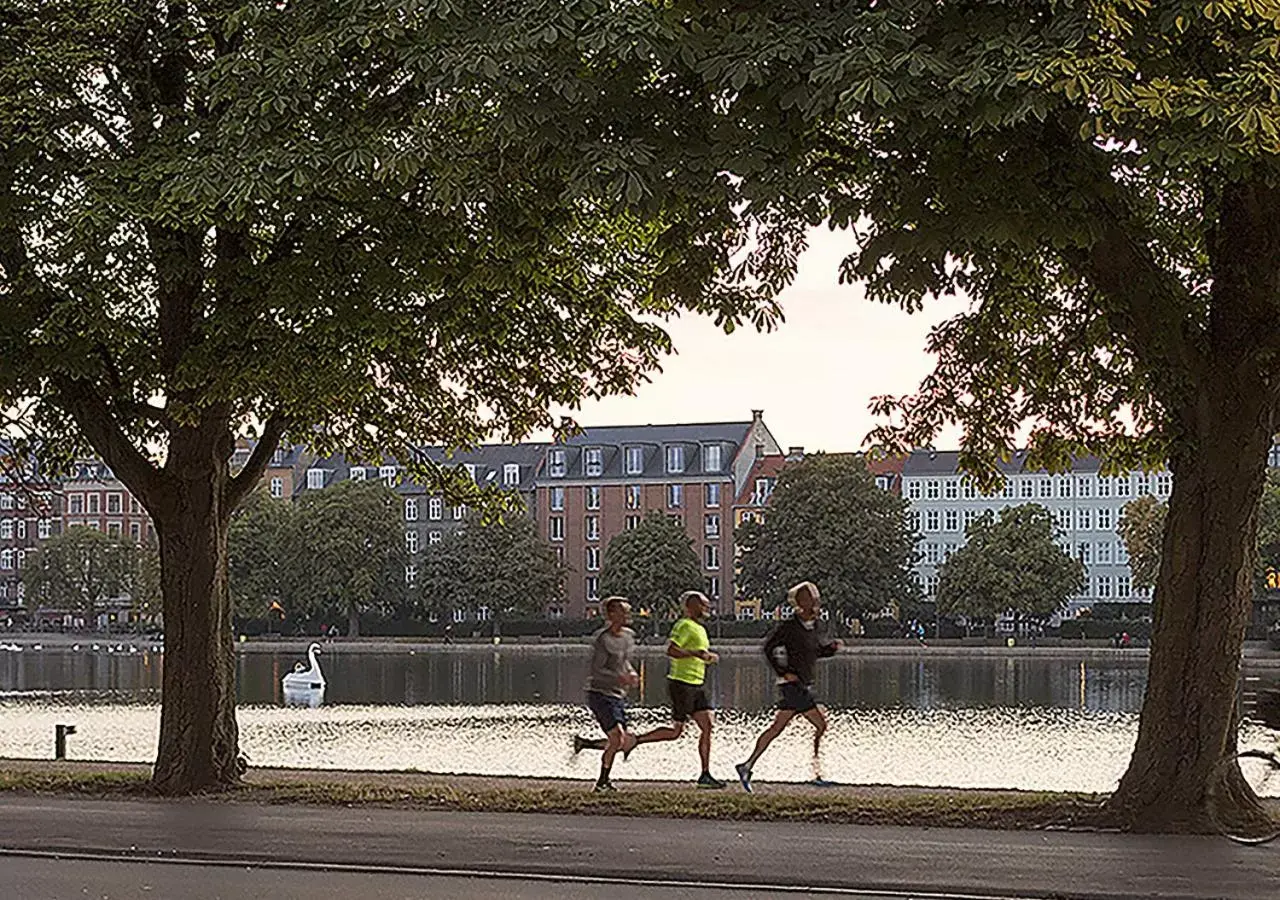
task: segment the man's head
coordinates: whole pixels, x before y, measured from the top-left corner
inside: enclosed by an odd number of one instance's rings
[[[820,606],[820,594],[816,585],[808,581],[804,581],[792,587],[788,592],[788,600],[795,610],[798,618],[808,621],[818,618]]]
[[[708,614],[710,607],[709,599],[700,591],[686,591],[681,596],[681,606],[688,617],[695,620],[699,620]]]
[[[625,598],[618,596],[612,596],[604,600],[604,608],[605,616],[610,626],[617,628],[623,627],[630,622],[631,606]]]

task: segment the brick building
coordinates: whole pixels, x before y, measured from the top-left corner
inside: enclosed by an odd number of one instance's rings
[[[598,614],[599,582],[605,550],[613,537],[637,525],[649,511],[660,511],[680,519],[702,563],[705,590],[716,610],[729,615],[733,596],[733,545],[732,522],[734,500],[758,457],[780,453],[777,442],[764,423],[761,411],[754,411],[752,420],[726,423],[596,427],[546,447],[543,464],[536,480],[535,512],[540,531],[568,565],[564,605],[548,612],[574,618]]]

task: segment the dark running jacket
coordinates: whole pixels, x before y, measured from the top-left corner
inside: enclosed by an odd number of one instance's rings
[[[812,628],[807,628],[798,617],[793,616],[776,626],[769,634],[763,646],[765,656],[780,678],[788,674],[794,674],[802,685],[811,685],[814,680],[814,667],[817,659],[833,656],[837,651],[836,642],[827,639],[825,623],[820,620],[815,621]]]

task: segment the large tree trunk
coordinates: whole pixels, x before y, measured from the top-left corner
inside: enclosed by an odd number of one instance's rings
[[[1221,760],[1235,752],[1235,703],[1243,640],[1248,617],[1257,507],[1265,476],[1267,452],[1271,441],[1271,411],[1265,385],[1218,371],[1211,386],[1203,387],[1179,418],[1191,428],[1173,449],[1171,464],[1174,477],[1154,601],[1154,622],[1148,680],[1135,749],[1128,769],[1108,805],[1121,821],[1133,829],[1155,831],[1201,830],[1206,827],[1209,804],[1215,801],[1213,778]],[[1215,797],[1234,809],[1231,814],[1248,818],[1259,814],[1258,802],[1237,772]]]
[[[236,695],[231,606],[227,582],[227,540],[230,511],[226,498],[226,461],[212,458],[208,448],[200,448],[206,458],[186,468],[175,466],[172,455],[166,472],[177,469],[178,483],[167,495],[165,509],[155,517],[160,543],[165,644],[162,708],[158,754],[151,782],[163,794],[183,794],[224,788],[238,782],[238,730],[235,715]]]

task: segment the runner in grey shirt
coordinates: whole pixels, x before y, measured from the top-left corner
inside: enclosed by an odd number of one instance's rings
[[[606,739],[589,740],[574,736],[574,752],[587,748],[603,750],[601,768],[595,791],[600,792],[615,790],[609,777],[612,763],[619,749],[628,754],[635,745],[635,737],[627,731],[626,692],[640,680],[631,662],[635,644],[633,631],[627,626],[630,621],[630,604],[622,597],[610,597],[603,602],[608,624],[593,635],[591,668],[586,693],[587,705],[606,735]]]

